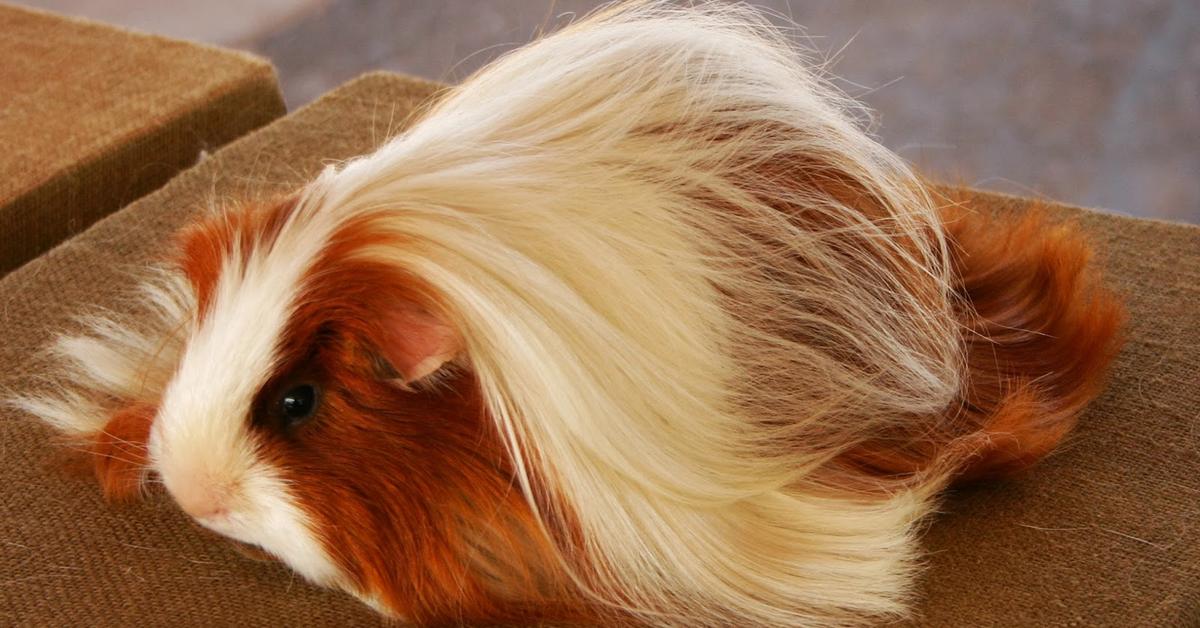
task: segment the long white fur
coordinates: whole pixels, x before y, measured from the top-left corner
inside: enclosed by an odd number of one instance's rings
[[[797,51],[757,13],[738,4],[623,4],[506,56],[453,91],[418,124],[374,153],[322,174],[283,237],[305,243],[289,261],[303,267],[338,222],[371,214],[398,242],[359,253],[405,268],[438,291],[466,342],[465,360],[474,370],[501,435],[518,466],[522,489],[547,526],[571,520],[583,530],[589,567],[569,555],[561,562],[593,598],[660,624],[842,625],[904,611],[914,565],[913,524],[928,512],[939,477],[881,500],[839,488],[826,463],[874,429],[945,408],[959,390],[963,358],[951,314],[945,244],[931,203],[904,164],[860,130],[857,106],[804,66]],[[233,437],[196,437],[200,408],[216,394],[236,398],[229,407],[205,409],[205,419],[245,420],[243,384],[221,380],[222,350],[256,342],[240,317],[227,329],[191,330],[185,342],[154,358],[155,373],[181,373],[174,384],[150,378],[165,401],[151,438],[156,467],[179,464],[164,438],[197,439],[231,455],[224,468],[254,466],[253,443]],[[142,341],[100,326],[97,340],[68,340],[64,346],[91,387],[124,396],[143,363]],[[234,313],[275,321],[239,367],[265,378],[283,313],[240,310],[255,290],[277,291],[285,309],[300,279],[275,268],[217,300]],[[798,156],[867,191],[885,218],[872,220],[821,187],[791,185],[756,175],[770,164]],[[82,434],[99,428],[86,394],[59,404],[29,400],[26,407],[62,429]],[[275,547],[285,560],[319,580],[331,580],[310,547]],[[831,226],[815,231],[777,211],[788,205]],[[532,495],[534,485],[546,485],[554,500]],[[204,369],[189,366],[193,352],[203,352]],[[924,276],[926,289],[914,290],[913,276]]]
[[[578,577],[596,597],[660,623],[838,624],[868,615],[901,613],[910,580],[913,523],[927,511],[937,480],[877,501],[829,490],[813,472],[874,428],[943,410],[959,390],[962,357],[950,306],[945,246],[936,214],[906,166],[862,132],[848,114],[855,106],[799,64],[794,50],[754,12],[738,5],[644,3],[619,7],[508,55],[459,87],[414,128],[368,157],[349,163],[329,183],[330,206],[344,213],[391,209],[388,225],[404,246],[370,252],[424,278],[444,296],[468,343],[468,356],[500,431],[523,472],[548,482],[569,512],[540,515],[580,522],[595,569]],[[755,169],[800,154],[871,192],[886,216],[873,222],[822,189],[792,187],[754,176]],[[779,213],[788,204],[834,222],[826,232],[808,232]],[[787,339],[778,330],[793,326],[835,339],[833,350]],[[924,275],[930,291],[920,296],[900,278]],[[859,357],[878,369],[866,374],[846,363]],[[860,250],[834,252],[847,233]]]

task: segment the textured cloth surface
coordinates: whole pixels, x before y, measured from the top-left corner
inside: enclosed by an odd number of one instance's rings
[[[264,60],[245,54],[126,31],[99,24],[0,4],[0,144],[5,152],[0,158],[0,275],[14,268],[106,215],[160,186],[174,174],[196,162],[202,150],[212,150],[285,113],[273,68]]]
[[[1055,206],[1052,216],[1078,221],[1094,239],[1113,286],[1128,298],[1130,336],[1106,393],[1089,410],[1069,444],[1033,472],[1018,479],[955,493],[931,522],[924,539],[932,554],[920,587],[917,626],[1140,626],[1195,625],[1200,617],[1200,539],[1190,528],[1200,515],[1199,386],[1200,229]],[[161,494],[135,506],[104,505],[91,478],[69,475],[49,430],[6,408],[0,418],[0,625],[375,625],[379,620],[348,596],[311,587],[276,565],[246,560],[220,540],[200,532]],[[123,270],[163,254],[162,239],[198,208],[213,202],[290,190],[328,162],[368,151],[403,125],[414,108],[437,90],[437,85],[378,73],[355,81],[306,108],[236,142],[151,195],[98,223],[90,230],[0,280],[0,387],[24,391],[42,385],[33,355],[57,330],[72,329],[71,315],[94,303],[120,311],[127,306],[120,293],[131,285]],[[1024,211],[1029,200],[967,193],[980,210]]]

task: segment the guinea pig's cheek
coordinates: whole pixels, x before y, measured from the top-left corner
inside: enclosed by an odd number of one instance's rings
[[[316,533],[316,523],[301,506],[292,494],[281,473],[266,464],[256,466],[246,479],[243,488],[244,509],[233,513],[228,522],[229,532],[227,536],[261,548],[287,565],[301,575],[316,583],[328,586],[340,585],[344,579],[341,572],[325,550]]]
[[[325,585],[335,585],[341,581],[340,573],[313,532],[313,522],[290,495],[285,483],[274,470],[268,467],[256,467],[243,482],[234,508],[225,516],[195,520],[204,527],[228,537],[242,544],[262,549],[311,581]]]

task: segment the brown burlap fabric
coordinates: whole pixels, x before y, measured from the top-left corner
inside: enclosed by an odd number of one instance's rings
[[[202,150],[212,150],[282,115],[285,110],[272,67],[266,61],[246,54],[130,32],[100,24],[0,4],[0,148],[0,276],[106,215],[159,187],[179,171],[195,163]]]
[[[1069,445],[1027,477],[953,494],[925,535],[931,554],[917,624],[930,626],[1193,625],[1200,616],[1200,541],[1190,529],[1200,512],[1198,423],[1200,229],[1057,207],[1054,214],[1081,222],[1104,253],[1111,283],[1128,297],[1131,338],[1119,359],[1109,391],[1090,409]],[[104,505],[93,482],[65,474],[48,430],[6,409],[0,422],[0,492],[0,625],[374,625],[378,620],[346,595],[314,589],[278,566],[246,560],[219,540],[200,533],[162,496],[134,506]],[[198,208],[213,200],[289,189],[317,171],[323,163],[367,151],[399,127],[416,104],[432,95],[436,85],[388,75],[370,75],[338,90],[313,105],[235,143],[150,196],[105,219],[86,232],[0,281],[0,386],[21,389],[39,385],[31,356],[88,303],[123,309],[118,293],[130,285],[120,269],[160,255],[162,238]],[[982,194],[973,197],[980,207],[1020,212],[1028,201]]]

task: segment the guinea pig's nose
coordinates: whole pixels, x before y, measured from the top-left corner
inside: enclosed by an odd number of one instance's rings
[[[171,490],[173,497],[185,513],[197,519],[204,520],[213,520],[222,518],[229,514],[227,492],[219,487],[197,483],[186,483]]]

